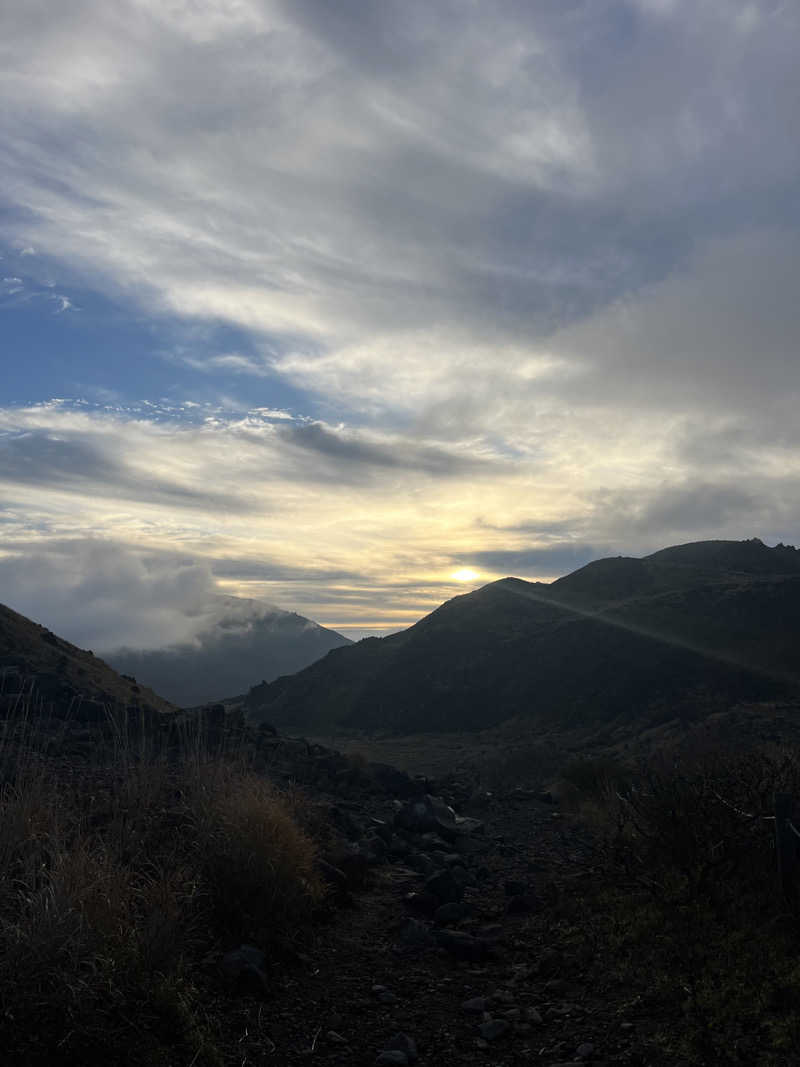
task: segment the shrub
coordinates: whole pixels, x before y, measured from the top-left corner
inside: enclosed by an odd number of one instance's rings
[[[223,939],[245,939],[275,945],[296,932],[321,892],[314,873],[314,843],[296,821],[304,803],[300,794],[280,796],[264,781],[231,760],[210,757],[199,743],[179,751],[115,727],[80,771],[68,762],[47,761],[35,739],[48,731],[21,721],[0,740],[0,1041],[9,1062],[33,1065],[70,1062],[138,1067],[162,1067],[177,1062],[209,1067],[220,1062],[202,1007],[201,991],[208,984],[205,962],[221,949]]]
[[[663,1037],[665,1053],[696,1063],[782,1064],[800,1033],[800,969],[797,965],[798,933],[796,904],[783,900],[777,882],[773,821],[769,821],[775,791],[800,794],[800,765],[794,753],[749,752],[745,757],[704,755],[691,761],[690,767],[644,768],[626,793],[610,793],[606,811],[606,889],[599,893],[585,920],[606,961],[612,961],[625,988],[640,988],[651,1010],[672,1014],[672,1038]]]
[[[192,803],[194,823],[204,882],[218,930],[231,939],[253,939],[260,943],[274,943],[294,931],[309,915],[322,894],[321,884],[314,870],[315,845],[291,813],[289,798],[278,793],[266,780],[223,767],[195,785]]]

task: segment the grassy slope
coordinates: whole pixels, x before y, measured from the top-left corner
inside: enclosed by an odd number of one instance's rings
[[[122,677],[90,652],[79,649],[38,624],[0,604],[0,675],[3,693],[16,692],[20,687],[34,700],[70,704],[74,695],[77,703],[88,701],[124,708],[132,705],[160,712],[174,711],[175,707],[151,690]]]

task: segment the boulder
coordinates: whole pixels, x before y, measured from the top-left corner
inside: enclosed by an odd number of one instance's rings
[[[475,937],[465,932],[443,929],[435,931],[436,941],[442,948],[455,958],[475,962],[482,962],[487,958],[490,952],[490,945],[488,941],[482,938]]]

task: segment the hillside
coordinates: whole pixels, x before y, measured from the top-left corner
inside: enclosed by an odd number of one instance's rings
[[[136,708],[146,712],[168,712],[177,710],[167,700],[129,678],[124,678],[91,652],[79,649],[42,626],[0,604],[0,709],[12,710],[18,705],[29,703],[62,717],[69,715],[79,720],[101,719],[106,708]]]
[[[518,716],[551,726],[595,725],[661,713],[694,715],[742,700],[770,699],[797,688],[800,674],[795,652],[800,634],[800,551],[780,545],[771,549],[757,540],[742,542],[707,542],[670,548],[641,559],[602,559],[548,585],[507,578],[447,602],[407,631],[383,639],[373,638],[331,653],[309,669],[252,689],[246,701],[252,716],[295,727],[388,729],[396,731],[478,729]]]
[[[270,681],[281,675],[297,672],[317,660],[331,649],[350,644],[349,639],[306,618],[263,602],[232,597],[216,597],[213,623],[198,634],[194,641],[154,650],[121,649],[107,653],[108,660],[118,671],[134,676],[181,707],[191,707],[243,693],[258,679]]]

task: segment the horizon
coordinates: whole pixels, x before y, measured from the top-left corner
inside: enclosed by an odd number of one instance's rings
[[[199,2],[66,0],[57,7],[12,4],[0,17],[4,109],[0,119],[0,314],[4,373],[0,389],[0,600],[87,648],[113,636],[134,647],[158,647],[191,638],[215,593],[267,600],[346,635],[403,630],[450,597],[511,574],[548,582],[604,555],[645,555],[664,546],[711,538],[798,542],[800,447],[794,429],[799,393],[800,146],[797,129],[799,11],[773,0],[615,0],[610,3],[458,5],[391,1],[379,6],[254,0]]]

